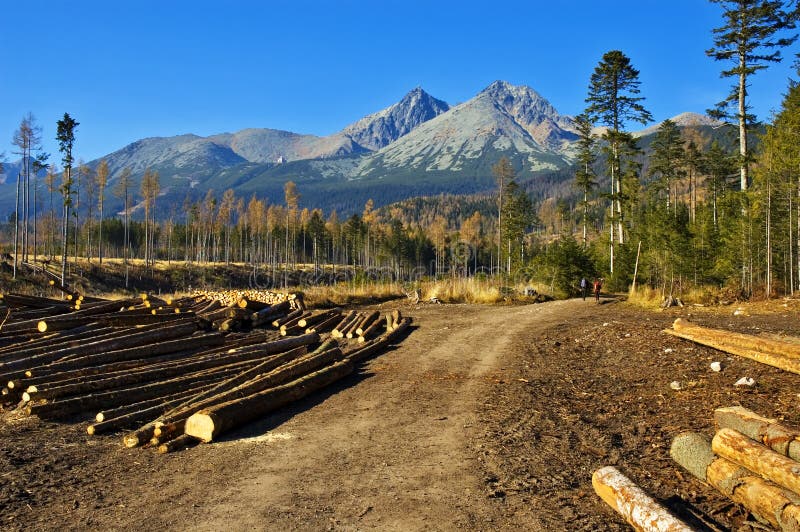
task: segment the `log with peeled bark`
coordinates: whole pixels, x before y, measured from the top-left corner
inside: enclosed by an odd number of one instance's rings
[[[721,428],[715,435],[712,441],[712,451],[721,457],[726,459],[751,471],[776,484],[792,491],[800,496],[800,463],[776,452],[738,432],[727,428]]]
[[[131,333],[119,335],[113,338],[87,343],[82,345],[44,353],[20,360],[16,360],[12,362],[0,363],[0,373],[8,377],[10,372],[21,371],[27,368],[52,362],[70,355],[78,353],[84,355],[95,354],[103,352],[147,345],[159,342],[187,336],[197,330],[197,324],[191,319],[155,329],[141,330]]]
[[[674,438],[670,451],[673,460],[701,480],[707,483],[737,503],[743,505],[757,520],[782,530],[800,531],[800,499],[796,494],[762,478],[753,472],[726,459],[714,456],[710,439],[700,433],[684,432]]]
[[[595,471],[592,476],[592,484],[597,495],[624,518],[634,529],[642,531],[676,532],[681,531],[689,532],[693,529],[676,517],[633,482],[612,466],[607,466]]]
[[[172,394],[192,388],[196,388],[209,383],[218,382],[243,369],[249,362],[235,364],[211,371],[207,370],[160,382],[133,387],[119,389],[43,403],[31,403],[25,410],[27,414],[42,417],[67,417],[84,411],[115,407],[130,402],[140,401],[161,396]]]
[[[793,373],[800,374],[800,359],[763,351],[758,351],[750,347],[744,347],[735,340],[725,340],[726,331],[716,331],[695,326],[680,325],[678,329],[671,330],[667,329],[663,331],[668,334],[692,341],[696,343],[717,349],[721,351],[740,356]],[[714,331],[711,335],[708,331]]]
[[[392,319],[392,323],[391,327],[396,329],[399,325],[402,319],[402,315],[399,309],[394,309],[391,314]]]
[[[704,327],[694,324],[684,319],[678,318],[673,324],[674,331],[696,336],[700,339],[707,341],[702,344],[714,347],[716,343],[724,348],[720,349],[726,351],[725,347],[729,346],[737,349],[781,356],[800,360],[800,344],[790,341],[783,341],[770,337],[762,337],[724,330]]]
[[[350,360],[344,360],[285,384],[234,400],[197,412],[186,420],[185,433],[206,442],[212,441],[228,430],[238,427],[267,414],[290,403],[304,398],[312,393],[329,385],[352,373],[355,367]]]
[[[775,419],[766,418],[741,406],[718,408],[713,412],[717,428],[729,428],[737,431],[752,439],[761,443],[776,452],[800,462],[800,428],[789,427],[780,423]]]
[[[355,318],[357,314],[355,310],[351,310],[344,317],[332,330],[331,335],[336,338],[343,338],[344,336],[343,331]]]

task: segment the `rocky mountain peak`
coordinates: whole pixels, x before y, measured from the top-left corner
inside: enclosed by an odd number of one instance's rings
[[[450,106],[445,102],[437,99],[426,92],[420,87],[416,87],[405,95],[400,101],[376,113],[369,115],[346,127],[341,133],[350,138],[358,145],[370,151],[376,151],[393,142],[411,131],[421,124],[449,110]]]

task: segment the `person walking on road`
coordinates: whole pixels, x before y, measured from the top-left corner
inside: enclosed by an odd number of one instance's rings
[[[580,282],[580,287],[583,300],[584,300],[585,302],[588,289],[588,282],[586,278],[584,277],[583,276]]]
[[[596,302],[599,303],[600,295],[600,294],[602,287],[601,279],[596,277],[593,284],[593,288]]]

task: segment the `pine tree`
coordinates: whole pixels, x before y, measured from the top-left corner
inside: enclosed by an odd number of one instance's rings
[[[72,153],[75,140],[75,131],[79,123],[72,118],[68,113],[64,113],[62,120],[57,121],[57,134],[56,139],[59,145],[59,150],[62,154],[62,161],[64,168],[64,180],[61,189],[63,200],[64,211],[63,220],[63,247],[61,269],[61,287],[65,288],[67,256],[67,242],[69,217],[73,191],[72,166],[74,159]]]
[[[674,206],[677,202],[677,181],[685,175],[681,167],[684,157],[683,143],[680,130],[672,120],[666,120],[659,126],[651,146],[652,152],[650,158],[649,177],[658,179],[656,190],[664,192],[666,196],[666,206],[668,210],[673,207],[673,211],[678,212]],[[675,185],[675,195],[671,194],[673,185]]]
[[[582,207],[582,245],[586,249],[587,241],[587,232],[589,201],[589,196],[594,188],[597,184],[593,167],[596,159],[595,146],[596,142],[596,138],[592,133],[592,126],[591,122],[586,114],[581,114],[576,117],[575,123],[579,138],[577,143],[578,149],[575,180],[576,186],[583,192]]]
[[[714,46],[705,52],[715,60],[727,62],[731,67],[722,71],[720,76],[735,78],[736,82],[728,96],[708,113],[715,118],[733,118],[739,123],[740,187],[744,191],[749,187],[748,166],[750,159],[747,134],[756,117],[749,112],[750,108],[747,102],[748,79],[758,71],[766,69],[770,63],[781,62],[780,48],[791,45],[797,38],[797,34],[787,36],[786,32],[795,29],[798,12],[791,1],[777,0],[709,0],[722,6],[724,25],[713,29]],[[730,109],[736,103],[735,111]]]
[[[621,175],[621,146],[628,142],[624,128],[626,121],[633,121],[645,125],[653,119],[641,102],[645,99],[636,95],[640,93],[639,71],[632,66],[629,58],[622,51],[612,50],[603,55],[602,59],[592,74],[586,102],[589,104],[585,112],[589,119],[608,128],[603,136],[609,147],[608,168],[610,180],[612,201],[610,231],[610,267],[612,275],[614,270],[614,223],[617,224],[617,239],[620,245],[624,243],[621,196],[622,192]]]

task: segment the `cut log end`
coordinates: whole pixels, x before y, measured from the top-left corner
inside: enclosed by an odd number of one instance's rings
[[[219,423],[215,418],[214,414],[206,411],[199,411],[188,418],[185,427],[185,434],[193,437],[205,442],[211,442],[216,434],[214,430],[219,428]]]
[[[38,322],[37,326],[37,330],[41,333],[42,333],[46,332],[48,327],[46,321],[42,320]]]

